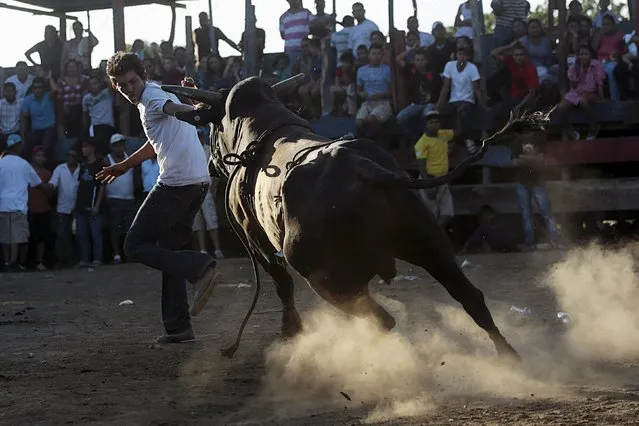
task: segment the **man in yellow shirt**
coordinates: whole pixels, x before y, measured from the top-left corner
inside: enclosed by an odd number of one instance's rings
[[[454,135],[454,130],[440,130],[440,114],[436,111],[430,111],[425,116],[425,132],[416,143],[415,150],[421,177],[437,177],[446,174],[450,168],[448,158],[453,146],[452,142]],[[439,220],[442,227],[446,228],[454,215],[452,196],[448,183],[432,189],[421,190],[422,196],[433,213]]]

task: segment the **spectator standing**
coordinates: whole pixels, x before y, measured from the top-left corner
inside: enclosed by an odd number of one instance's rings
[[[334,32],[331,36],[331,46],[335,48],[336,52],[336,57],[341,58],[344,52],[349,51],[353,52],[349,47],[350,34],[354,26],[354,19],[351,15],[346,15],[341,22],[338,22],[343,28],[339,31]]]
[[[382,63],[383,49],[381,45],[372,45],[369,52],[370,60],[369,65],[364,66],[357,71],[357,91],[359,96],[362,100],[362,104],[356,115],[356,126],[358,135],[366,135],[377,136],[381,126],[392,117],[392,108],[390,103],[392,82],[390,66]]]
[[[6,83],[13,83],[15,87],[17,92],[17,96],[18,100],[22,102],[26,95],[34,80],[34,76],[29,73],[29,70],[26,62],[22,61],[16,62],[15,73],[6,79]]]
[[[350,32],[349,41],[349,46],[352,50],[354,55],[357,57],[357,51],[360,46],[363,45],[370,49],[371,43],[371,34],[375,31],[379,31],[378,25],[364,17],[366,12],[362,3],[357,2],[352,5],[352,14],[357,23]]]
[[[231,40],[222,32],[220,28],[212,26],[209,20],[209,15],[205,12],[201,12],[199,15],[199,19],[200,27],[194,30],[194,43],[197,47],[198,51],[198,61],[212,54],[219,54],[219,41],[221,40],[226,42],[231,47],[240,53],[242,51],[235,42]]]
[[[264,68],[262,63],[264,54],[266,35],[264,28],[255,28],[254,51],[254,57],[258,66],[259,71]],[[243,54],[243,60],[246,61],[246,56],[248,53],[245,48],[246,44],[245,38],[246,36],[245,32],[243,32],[240,40],[239,47]]]
[[[330,92],[332,98],[333,114],[339,116],[354,116],[357,110],[356,93],[356,81],[355,60],[351,51],[347,49],[339,59],[341,66],[337,68],[335,75],[335,84],[331,88]]]
[[[48,270],[44,264],[44,257],[46,245],[49,242],[50,236],[51,221],[49,200],[50,188],[49,182],[52,175],[44,166],[46,160],[43,147],[37,146],[33,148],[32,163],[32,167],[44,185],[29,188],[28,197],[28,218],[30,230],[30,237],[36,248],[36,271],[41,272]]]
[[[37,52],[40,57],[40,64],[47,74],[50,70],[56,80],[60,77],[61,63],[63,44],[55,27],[51,25],[47,25],[45,28],[44,40],[38,43],[25,52],[25,55],[30,64],[37,65],[32,58],[32,55]]]
[[[432,110],[425,114],[425,132],[415,145],[415,153],[419,165],[420,175],[424,178],[430,178],[442,176],[449,172],[449,157],[453,147],[452,141],[454,136],[453,130],[440,130],[440,114],[436,111]],[[444,184],[434,188],[421,190],[422,197],[443,228],[448,226],[454,215],[453,198],[448,184]]]
[[[56,140],[56,126],[55,97],[58,92],[57,85],[51,76],[49,82],[52,91],[45,91],[45,79],[39,77],[34,79],[32,87],[32,93],[26,96],[21,106],[22,115],[21,122],[22,134],[26,136],[26,143],[24,149],[23,156],[27,158],[29,157],[34,146],[41,145],[45,148],[45,157],[50,158],[54,158],[54,151]]]
[[[435,38],[433,35],[426,32],[419,31],[419,23],[418,18],[414,16],[410,16],[407,20],[407,28],[408,32],[415,32],[419,34],[419,46],[425,49],[431,45],[435,42]]]
[[[72,26],[73,32],[75,36],[74,38],[66,41],[63,46],[61,61],[61,75],[65,74],[65,68],[68,61],[73,60],[79,62],[79,71],[82,73],[88,73],[92,70],[91,63],[91,55],[93,48],[99,44],[99,40],[87,29],[87,37],[83,37],[84,31],[83,24],[79,21],[75,21]]]
[[[135,176],[138,172],[139,168],[133,168],[115,179],[110,185],[106,186],[106,203],[109,226],[109,231],[111,246],[113,254],[113,264],[119,264],[122,262],[121,253],[121,245],[126,234],[133,220],[137,207],[137,203],[135,199]],[[116,133],[110,138],[111,153],[107,155],[104,161],[104,166],[107,167],[126,160],[128,156],[125,150],[125,136]]]
[[[529,3],[525,0],[492,0],[491,6],[496,17],[496,22],[493,39],[493,43],[495,47],[500,47],[508,43],[512,35],[512,27],[514,19],[525,19],[530,7]]]
[[[178,67],[173,57],[166,57],[162,59],[163,65],[161,73],[162,83],[168,85],[180,85],[180,82],[184,79],[185,75]]]
[[[432,32],[435,37],[435,42],[426,49],[427,59],[432,71],[441,74],[447,64],[455,54],[456,48],[455,43],[449,39],[446,29],[442,22],[436,21],[438,22],[433,23]]]
[[[534,247],[534,231],[532,217],[532,202],[533,198],[544,220],[551,243],[557,249],[566,249],[558,232],[555,220],[552,214],[547,192],[541,180],[541,170],[544,164],[544,156],[540,146],[525,135],[523,140],[519,141],[513,152],[513,164],[516,169],[516,188],[518,204],[522,215],[524,235],[525,237],[522,251],[532,251]]]
[[[469,138],[470,131],[472,128],[472,114],[477,101],[481,106],[486,106],[480,90],[480,75],[478,69],[469,59],[469,52],[465,47],[457,50],[457,60],[448,62],[443,73],[443,86],[439,97],[437,110],[442,111],[446,102],[456,112],[457,123],[455,134],[458,138],[465,139],[465,144],[469,152],[473,153],[476,149],[474,141]]]
[[[438,100],[439,92],[441,89],[441,79],[439,74],[433,73],[430,69],[425,51],[420,48],[414,51],[414,65],[404,63],[400,63],[404,70],[404,78],[407,83],[407,92],[409,95],[411,103],[398,113],[397,118],[398,125],[415,141],[420,135],[425,118],[429,112],[434,110]],[[413,131],[412,121],[419,116],[419,122],[420,126],[417,132]]]
[[[639,36],[637,36],[635,31],[634,31],[624,36],[625,48],[625,52],[614,71],[615,77],[619,86],[620,93],[628,98],[636,96],[637,90],[639,87],[639,66],[638,51],[637,47],[639,43]]]
[[[568,17],[575,17],[579,18],[586,15],[583,12],[583,8],[581,2],[577,0],[572,0],[568,5]]]
[[[102,169],[102,165],[97,156],[97,142],[93,139],[88,139],[82,142],[82,151],[85,161],[80,165],[79,178],[75,208],[76,232],[80,250],[80,261],[77,266],[82,267],[92,266],[97,267],[101,266],[103,261],[103,225],[104,207],[103,203],[105,188],[96,178],[97,173]]]
[[[540,85],[536,67],[529,60],[527,56],[527,50],[517,40],[509,45],[495,49],[490,53],[494,58],[503,63],[510,73],[510,100],[506,103],[508,111],[513,111],[514,115],[518,115],[524,111],[534,110],[535,105],[536,91]],[[506,54],[509,50],[511,54]]]
[[[564,135],[571,139],[576,140],[580,138],[579,134],[572,126],[569,122],[569,114],[572,109],[576,107],[580,107],[588,118],[590,123],[590,127],[587,137],[588,141],[594,139],[598,136],[599,127],[593,105],[603,98],[603,84],[605,76],[603,65],[599,61],[595,59],[596,55],[593,49],[588,44],[580,47],[577,61],[568,70],[568,79],[570,90],[566,95],[557,108],[557,114],[561,117]]]
[[[465,0],[459,7],[455,17],[454,23],[455,29],[456,27],[455,37],[465,36],[471,39],[475,38],[474,37],[474,32],[472,26],[472,6],[470,0]]]
[[[594,43],[597,43],[597,58],[602,64],[607,77],[610,96],[611,100],[616,103],[620,102],[621,96],[618,84],[614,72],[620,59],[624,52],[625,43],[624,40],[624,34],[618,30],[614,16],[606,15],[602,19],[602,28],[601,32],[596,34]]]
[[[110,88],[105,87],[99,77],[94,75],[89,78],[89,90],[84,96],[82,100],[82,104],[84,128],[89,130],[89,135],[94,137],[99,145],[100,154],[105,154],[109,152],[109,142],[112,135],[116,133],[113,108],[114,102],[114,98]]]
[[[333,31],[334,16],[325,12],[325,6],[326,8],[325,0],[315,0],[316,12],[312,17],[309,27],[309,35],[315,38],[323,39],[329,37]]]
[[[21,129],[20,123],[21,115],[21,103],[17,98],[16,88],[14,84],[6,81],[3,86],[3,93],[4,97],[0,100],[0,154],[3,150],[7,137],[11,134],[18,134]]]
[[[20,135],[9,135],[7,142],[7,150],[0,160],[0,243],[3,247],[3,255],[5,263],[4,270],[8,272],[19,272],[25,270],[24,266],[18,263],[19,250],[27,249],[24,245],[29,242],[28,201],[28,188],[33,187],[43,187],[42,181],[28,162],[19,156],[24,147]]]
[[[79,184],[79,170],[78,155],[76,149],[70,149],[67,154],[66,162],[59,165],[55,168],[49,182],[57,192],[56,219],[56,229],[55,250],[57,263],[56,264],[56,269],[68,267],[72,266],[74,258],[73,253],[73,233],[72,228],[73,214],[76,204],[77,193]]]
[[[58,138],[62,140],[65,136],[70,137],[78,137],[82,134],[83,121],[82,102],[84,93],[87,88],[87,77],[81,73],[82,64],[76,60],[71,59],[66,62],[63,75],[58,81],[58,98],[59,102],[62,106],[59,116],[58,123]]]
[[[302,6],[302,0],[287,0],[290,7],[279,19],[279,27],[281,38],[285,41],[284,51],[289,57],[291,66],[296,63],[298,59],[303,54],[302,41],[309,35],[311,22],[313,18],[312,12]]]
[[[302,101],[303,105],[313,117],[319,117],[321,110],[321,93],[322,57],[321,41],[318,39],[311,39],[308,41],[310,56],[310,65],[309,80],[299,88],[299,94]]]
[[[599,0],[597,12],[593,18],[593,24],[594,28],[602,28],[603,24],[603,16],[611,16],[615,24],[620,23],[621,19],[617,14],[610,9],[611,0]]]

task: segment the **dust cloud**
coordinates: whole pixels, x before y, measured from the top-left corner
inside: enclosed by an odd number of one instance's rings
[[[426,329],[407,324],[404,305],[397,301],[376,294],[377,299],[398,321],[398,327],[390,333],[383,333],[369,320],[345,316],[328,307],[320,308],[305,318],[305,332],[292,341],[274,343],[266,352],[266,375],[261,397],[271,402],[277,416],[290,417],[301,416],[320,409],[340,409],[363,410],[368,422],[390,421],[397,418],[424,415],[444,403],[469,403],[480,394],[489,397],[526,398],[533,394],[556,395],[556,388],[550,378],[541,380],[535,372],[520,368],[510,368],[497,359],[492,344],[483,331],[477,327],[463,310],[449,305],[435,305],[442,322]]]
[[[595,246],[591,246],[585,249],[572,252],[549,272],[546,283],[555,293],[559,309],[570,314],[572,323],[565,335],[567,347],[575,357],[587,360],[619,361],[639,356],[639,281],[636,274],[632,248],[628,247],[620,250],[608,250]]]

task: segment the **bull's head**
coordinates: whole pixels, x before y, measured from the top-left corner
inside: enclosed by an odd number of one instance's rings
[[[225,141],[223,137],[225,125],[230,126],[230,122],[225,124],[228,108],[227,101],[233,89],[214,92],[195,88],[169,85],[163,85],[162,89],[177,96],[191,99],[202,104],[193,111],[177,113],[176,118],[196,126],[211,126],[211,158],[212,172],[219,177],[228,177],[227,169],[223,162],[223,156],[232,151],[231,141]],[[304,78],[304,74],[299,74],[275,84],[271,87],[276,96],[289,90]]]

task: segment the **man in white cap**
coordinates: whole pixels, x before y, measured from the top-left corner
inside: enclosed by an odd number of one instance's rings
[[[19,156],[23,146],[22,138],[15,133],[7,137],[7,148],[0,160],[0,242],[3,248],[4,270],[8,272],[15,272],[24,271],[24,266],[18,264],[18,254],[20,246],[28,243],[30,235],[28,217],[28,188],[37,187],[47,191],[51,185],[43,183],[31,165]]]
[[[113,255],[113,264],[118,264],[122,263],[121,250],[122,241],[132,223],[134,217],[137,209],[137,204],[135,196],[136,182],[140,180],[140,166],[126,171],[125,173],[115,179],[111,184],[106,186],[106,202],[110,239]],[[104,158],[104,166],[108,167],[124,161],[129,157],[125,150],[125,137],[121,134],[116,133],[110,137],[110,153]]]
[[[144,161],[157,155],[160,171],[158,181],[142,204],[125,239],[124,252],[128,258],[162,271],[162,315],[166,334],[158,338],[158,343],[175,343],[195,339],[189,316],[201,313],[218,280],[215,258],[206,253],[184,249],[191,241],[193,221],[209,189],[210,182],[207,158],[198,139],[196,128],[175,118],[175,113],[192,111],[194,106],[182,104],[175,95],[163,91],[157,84],[147,81],[146,69],[135,53],[116,52],[107,63],[107,73],[113,85],[128,101],[137,106],[148,141],[139,149],[123,161],[104,168],[96,177],[105,183],[110,183]],[[195,294],[190,313],[185,280],[191,281],[195,286]]]

